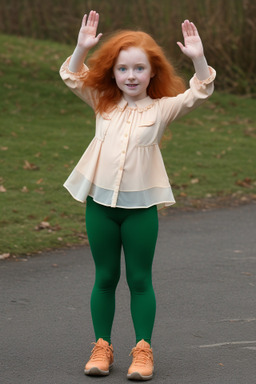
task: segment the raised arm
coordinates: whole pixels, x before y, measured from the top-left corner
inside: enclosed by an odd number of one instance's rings
[[[79,72],[90,49],[96,45],[99,41],[102,35],[102,32],[97,35],[97,31],[99,20],[99,14],[94,11],[90,11],[88,19],[86,13],[83,17],[81,27],[78,36],[77,45],[72,55],[69,65],[69,70],[72,72]]]
[[[184,46],[181,42],[177,42],[182,52],[192,60],[194,65],[197,77],[200,80],[204,80],[208,78],[210,74],[206,59],[204,55],[203,45],[201,39],[199,35],[196,27],[193,23],[186,19],[182,25],[182,31],[184,39]]]

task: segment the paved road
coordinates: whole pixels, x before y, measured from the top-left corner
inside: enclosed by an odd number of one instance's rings
[[[160,231],[154,266],[154,282],[158,306],[153,342],[156,369],[153,383],[192,384],[256,384],[256,204],[236,208],[192,213],[176,213],[160,218]],[[94,270],[89,247],[79,249],[49,253],[17,262],[5,260],[0,263],[1,288],[0,338],[0,384],[40,384],[127,383],[126,372],[130,362],[129,352],[134,345],[134,335],[129,310],[129,296],[123,272],[117,295],[117,308],[112,337],[115,353],[115,366],[110,376],[103,378],[84,377],[83,366],[89,355],[93,333],[89,309],[89,299],[94,277]]]

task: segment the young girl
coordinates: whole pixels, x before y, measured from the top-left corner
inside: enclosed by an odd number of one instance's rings
[[[108,375],[113,362],[113,347],[111,343],[111,331],[115,309],[115,292],[120,276],[120,261],[121,247],[124,250],[127,280],[131,296],[131,311],[136,337],[136,346],[132,349],[133,360],[126,376],[130,379],[148,380],[152,378],[154,369],[151,339],[155,316],[156,304],[152,281],[152,265],[158,230],[157,207],[173,205],[175,202],[159,148],[159,143],[166,127],[169,123],[197,107],[212,94],[215,71],[207,65],[201,40],[194,24],[187,20],[181,25],[185,43],[177,43],[183,53],[192,59],[196,73],[190,81],[190,88],[185,91],[182,79],[176,76],[173,68],[164,55],[162,50],[147,33],[136,31],[122,31],[109,38],[88,60],[89,69],[84,63],[89,50],[98,43],[102,35],[97,33],[99,16],[95,11],[91,11],[88,17],[84,16],[74,53],[61,67],[60,74],[65,83],[73,92],[94,109],[96,117],[96,133],[91,143],[64,185],[75,199],[86,203],[86,224],[88,237],[96,269],[95,282],[91,297],[91,311],[95,334],[96,342],[84,371],[88,375]]]

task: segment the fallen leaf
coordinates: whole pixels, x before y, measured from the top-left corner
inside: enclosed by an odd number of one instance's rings
[[[42,221],[40,224],[35,227],[35,230],[38,231],[43,230],[47,230],[49,232],[53,232],[61,230],[61,228],[58,224],[54,226],[52,226],[51,227],[50,222],[46,221]]]
[[[251,188],[252,181],[251,179],[247,177],[248,178],[246,178],[242,180],[238,180],[236,181],[236,185],[246,188]]]
[[[25,160],[24,163],[23,169],[28,170],[37,170],[40,168],[34,164],[29,162],[30,161]]]
[[[199,179],[197,178],[192,179],[190,180],[191,184],[194,184],[199,183]]]
[[[256,136],[256,129],[253,127],[249,127],[244,131],[244,135],[247,136],[255,138]]]
[[[8,149],[8,147],[2,146],[0,149],[3,151],[7,151]]]
[[[2,185],[0,185],[0,192],[4,193],[5,191],[6,193],[6,188]]]
[[[0,254],[0,260],[2,260],[6,259],[10,257],[10,253],[2,253],[4,254]]]
[[[40,224],[35,227],[35,230],[39,231],[40,230],[49,229],[50,227],[50,223],[45,221],[42,221]]]
[[[28,189],[25,185],[21,190],[21,192],[26,193],[28,192]]]
[[[43,182],[43,178],[39,178],[41,179],[37,180],[36,184],[38,185],[42,183]]]

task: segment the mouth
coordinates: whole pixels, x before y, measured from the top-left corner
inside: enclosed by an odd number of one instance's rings
[[[137,84],[126,84],[126,86],[130,89],[134,89],[139,85]]]

